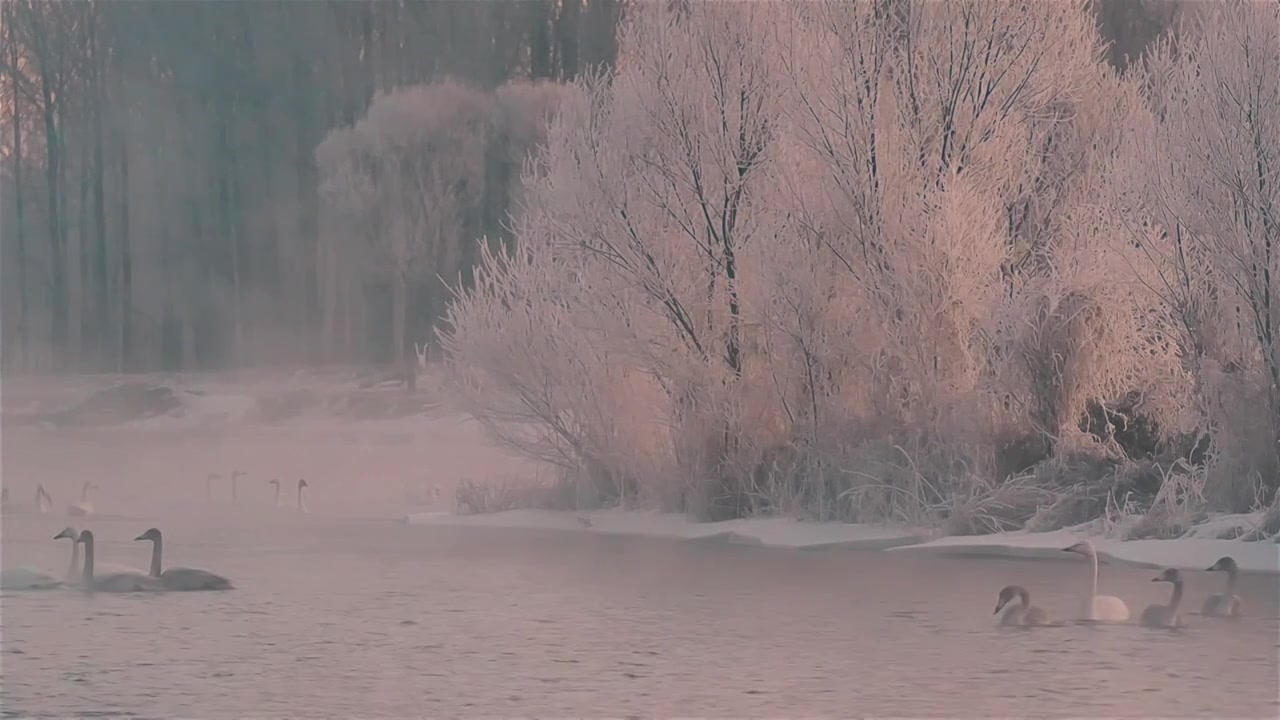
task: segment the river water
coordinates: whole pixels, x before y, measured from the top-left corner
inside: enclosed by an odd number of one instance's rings
[[[1052,614],[1069,613],[1087,577],[1087,563],[962,559],[873,551],[803,551],[526,531],[408,526],[385,519],[339,519],[270,508],[91,518],[100,560],[146,568],[149,546],[131,539],[152,524],[166,531],[166,564],[207,568],[231,577],[237,588],[230,592],[89,596],[73,591],[6,593],[0,598],[4,716],[282,717],[705,716],[1119,717],[1123,716],[1276,717],[1278,602],[1275,579],[1245,575],[1242,590],[1250,616],[1238,624],[1191,615],[1185,631],[1074,625],[1034,629],[997,628],[991,614],[1001,585],[1023,583]],[[70,546],[50,539],[68,520],[54,515],[4,516],[3,563],[64,571]],[[1150,582],[1152,570],[1103,566],[1103,590],[1126,598],[1135,617],[1147,603],[1166,601],[1168,585]],[[1222,577],[1189,572],[1186,604],[1193,614]]]

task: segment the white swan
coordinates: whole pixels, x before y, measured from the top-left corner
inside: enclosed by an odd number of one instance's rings
[[[80,549],[78,541],[80,533],[73,527],[67,526],[52,539],[70,539],[72,549],[70,562],[67,574],[67,583],[78,584],[81,580]],[[95,571],[111,574],[123,573],[128,574],[145,574],[142,570],[129,566],[112,563],[96,563]]]
[[[1129,611],[1125,602],[1116,596],[1098,595],[1098,561],[1096,551],[1088,539],[1063,549],[1064,551],[1076,553],[1086,557],[1090,560],[1092,568],[1092,577],[1089,595],[1083,599],[1080,619],[1097,622],[1122,623],[1129,619]]]
[[[1183,594],[1183,580],[1181,574],[1177,569],[1168,568],[1161,575],[1152,579],[1152,582],[1169,582],[1173,584],[1173,591],[1169,605],[1149,605],[1143,612],[1140,619],[1142,624],[1149,627],[1167,627],[1172,628],[1181,627],[1182,623],[1178,610]]]
[[[298,510],[303,513],[310,513],[305,503],[303,496],[303,489],[309,487],[308,482],[304,479],[300,479],[298,482],[298,486],[297,493],[298,491],[297,502]]]
[[[1001,618],[999,624],[1009,626],[1031,626],[1048,624],[1048,617],[1046,612],[1041,608],[1031,604],[1029,593],[1024,587],[1016,585],[1008,585],[1001,590],[998,597],[998,601],[993,614],[999,614],[1003,608],[1007,608]],[[1016,598],[1019,602],[1013,603]]]
[[[67,515],[75,517],[85,517],[94,513],[94,505],[88,501],[88,494],[91,489],[98,489],[97,485],[93,484],[89,481],[85,481],[82,488],[82,493],[81,500],[77,503],[68,505],[66,511]]]
[[[165,589],[159,580],[144,574],[132,572],[115,572],[100,576],[94,574],[95,556],[94,535],[89,529],[79,533],[77,542],[84,545],[84,564],[81,585],[86,591],[115,592],[148,592],[161,591]]]
[[[150,572],[150,576],[159,580],[166,590],[177,591],[219,590],[233,589],[227,578],[203,570],[183,567],[173,568],[161,571],[162,547],[163,541],[161,532],[156,528],[150,528],[135,539],[136,541],[151,540],[153,544]]]
[[[274,486],[274,493],[273,504],[277,507],[281,507],[281,490],[280,481],[277,479],[272,479],[267,483]]]
[[[1238,579],[1238,567],[1234,559],[1228,556],[1224,556],[1215,562],[1207,571],[1225,571],[1227,575],[1227,585],[1224,592],[1214,594],[1207,598],[1203,605],[1201,613],[1206,616],[1238,618],[1241,616],[1241,599],[1235,592]]]

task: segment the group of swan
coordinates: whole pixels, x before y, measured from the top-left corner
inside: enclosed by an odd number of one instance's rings
[[[65,512],[68,516],[77,517],[86,517],[92,515],[94,511],[94,506],[89,500],[89,491],[100,487],[89,481],[83,483],[80,501],[73,503],[69,503],[65,508]],[[53,504],[52,498],[42,483],[37,483],[33,509],[40,514],[48,514],[52,508]],[[12,504],[9,500],[8,488],[0,492],[0,504],[6,512],[24,513],[29,511],[26,506]]]
[[[1119,597],[1098,594],[1098,560],[1096,551],[1090,542],[1086,540],[1062,549],[1087,557],[1091,563],[1091,582],[1088,595],[1083,598],[1078,618],[1087,621],[1105,623],[1123,623],[1129,620],[1129,608]],[[1049,624],[1049,616],[1042,608],[1032,605],[1029,592],[1020,585],[1008,585],[1000,591],[994,614],[1004,612],[1000,619],[1001,625],[1033,626]],[[1184,590],[1184,581],[1181,571],[1169,567],[1151,582],[1168,582],[1174,586],[1169,604],[1148,606],[1140,616],[1140,624],[1151,627],[1180,627],[1183,623],[1179,612]],[[1206,599],[1200,614],[1213,617],[1239,617],[1241,608],[1240,598],[1235,594],[1239,568],[1231,557],[1222,557],[1206,571],[1222,571],[1227,573],[1227,586],[1224,592],[1215,594]]]
[[[71,563],[65,579],[59,579],[50,574],[28,568],[16,568],[4,571],[0,578],[0,589],[43,590],[78,584],[82,589],[101,592],[153,592],[176,591],[226,590],[233,587],[227,578],[199,569],[181,567],[162,570],[162,533],[156,528],[150,528],[134,540],[152,540],[152,553],[149,573],[132,568],[96,563],[94,533],[89,530],[80,531],[68,526],[52,539],[70,539],[72,543]],[[80,545],[84,546],[83,565],[80,569]]]
[[[309,486],[305,479],[299,479],[297,483],[297,494],[296,507],[302,513],[309,513],[304,497],[303,490]],[[233,470],[230,476],[231,480],[231,495],[233,504],[238,504],[238,478],[247,475],[247,471]],[[272,479],[266,483],[274,487],[273,505],[277,507],[283,507],[281,496],[282,485],[278,479]],[[217,473],[210,473],[205,480],[205,494],[207,500],[212,498],[212,482],[222,477]]]
[[[37,484],[35,498],[33,508],[41,514],[46,514],[52,509],[52,498],[45,489],[42,483]],[[6,512],[26,513],[28,510],[27,506],[11,504],[8,488],[4,488],[0,490],[0,507]]]

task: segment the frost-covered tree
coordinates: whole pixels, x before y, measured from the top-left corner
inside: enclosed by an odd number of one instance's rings
[[[490,120],[490,97],[453,82],[406,88],[376,98],[367,115],[352,128],[334,132],[316,152],[325,180],[321,190],[336,221],[352,232],[348,240],[358,244],[366,262],[391,288],[392,356],[398,360],[407,356],[406,321],[410,290],[416,282],[429,281],[435,275],[456,272],[464,236],[465,216],[476,208],[482,195],[487,126]]]
[[[1139,208],[1130,220],[1135,255],[1146,264],[1152,289],[1163,301],[1196,384],[1205,417],[1222,453],[1232,461],[1225,475],[1260,479],[1274,491],[1280,471],[1280,254],[1280,72],[1280,4],[1231,1],[1203,7],[1178,43],[1162,42],[1149,61],[1144,76],[1153,116],[1135,129],[1128,173],[1137,190],[1124,208]],[[1252,501],[1252,492],[1238,488],[1246,501]]]

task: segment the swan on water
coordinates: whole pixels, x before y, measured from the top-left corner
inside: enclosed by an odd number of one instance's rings
[[[98,489],[99,486],[88,481],[85,481],[82,488],[81,500],[77,503],[68,505],[66,511],[67,515],[77,517],[85,517],[94,513],[94,505],[88,501],[88,494],[91,489]]]
[[[1001,610],[1006,609],[1000,619],[1000,624],[1008,626],[1031,626],[1048,624],[1048,617],[1046,612],[1041,608],[1031,604],[1029,592],[1023,587],[1018,585],[1010,585],[1005,587],[1000,591],[993,615],[1000,614]]]
[[[149,540],[153,542],[150,570],[150,576],[159,580],[166,590],[179,591],[220,590],[233,589],[227,578],[215,574],[204,570],[181,567],[171,568],[161,571],[163,537],[160,530],[154,527],[149,529],[135,539],[136,541]]]
[[[32,568],[23,567],[0,570],[0,590],[41,590],[54,589],[64,586],[64,581],[49,573]]]
[[[247,472],[236,469],[231,472],[231,480],[232,500],[233,504],[238,504],[238,478],[241,476],[247,475]]]
[[[279,479],[272,479],[267,483],[274,486],[274,491],[273,504],[278,507],[281,506],[281,487]]]
[[[1161,575],[1152,579],[1152,582],[1170,582],[1173,586],[1172,596],[1169,605],[1150,605],[1143,612],[1141,616],[1141,624],[1150,627],[1180,627],[1182,623],[1178,611],[1183,595],[1183,579],[1179,570],[1172,568],[1168,568]]]
[[[53,575],[37,569],[24,567],[0,569],[0,590],[40,590],[55,589],[61,587],[65,582]]]
[[[298,481],[297,492],[297,506],[299,511],[303,513],[308,513],[309,511],[305,503],[303,496],[303,489],[309,487],[308,483],[305,479],[301,479]]]
[[[72,549],[70,562],[67,574],[67,582],[77,584],[81,581],[80,547],[78,542],[80,533],[73,527],[67,526],[52,539],[70,539]],[[145,575],[142,570],[129,566],[120,564],[99,562],[95,566],[95,571],[110,574],[123,573]]]
[[[1206,570],[1211,572],[1222,571],[1227,573],[1227,584],[1224,592],[1213,594],[1205,600],[1201,613],[1206,616],[1239,618],[1241,614],[1241,602],[1239,596],[1235,594],[1238,577],[1238,567],[1234,559],[1225,555]]]
[[[1097,622],[1123,623],[1129,619],[1129,611],[1126,604],[1118,597],[1098,594],[1098,561],[1095,548],[1087,539],[1063,549],[1063,551],[1076,553],[1088,558],[1091,564],[1092,574],[1090,592],[1082,601],[1080,619]]]
[[[95,553],[94,536],[91,530],[80,531],[77,542],[84,545],[84,563],[81,584],[84,589],[92,591],[109,592],[150,592],[161,591],[165,589],[160,580],[141,573],[131,572],[114,572],[103,575],[95,576]]]
[[[23,514],[33,510],[42,514],[47,514],[52,506],[51,498],[41,483],[37,485],[34,502],[30,507],[20,504],[11,503],[8,488],[0,489],[0,504],[5,512]]]

